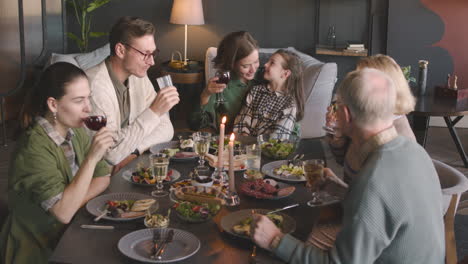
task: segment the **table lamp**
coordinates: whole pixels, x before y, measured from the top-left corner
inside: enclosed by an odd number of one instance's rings
[[[204,24],[204,17],[203,13],[202,0],[174,0],[171,13],[170,23],[177,24],[181,24],[185,25],[185,34],[184,57],[184,65],[187,65],[187,25],[200,25]]]

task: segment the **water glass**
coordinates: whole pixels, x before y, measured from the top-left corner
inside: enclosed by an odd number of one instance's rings
[[[161,89],[171,86],[173,86],[172,80],[170,75],[166,75],[161,77],[160,77],[156,79],[159,87]]]
[[[246,167],[246,171],[244,173],[244,177],[247,179],[254,180],[263,178],[263,176],[260,169],[261,167],[261,149],[260,145],[256,144],[252,144],[254,145],[249,145],[245,146],[246,161],[245,163]]]
[[[152,196],[157,197],[161,197],[165,196],[169,193],[168,192],[163,190],[163,181],[167,176],[169,161],[168,156],[162,153],[158,153],[150,155],[150,165],[152,170],[153,178],[154,176],[157,182],[156,189],[156,190],[152,192],[151,193]]]

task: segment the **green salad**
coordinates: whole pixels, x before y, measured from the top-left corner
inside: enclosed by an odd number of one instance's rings
[[[219,204],[202,203],[198,203],[186,201],[185,201],[174,204],[174,208],[175,208],[177,213],[184,219],[188,221],[199,222],[207,220],[211,218],[218,213],[221,208]]]
[[[275,159],[284,159],[293,152],[295,148],[295,144],[291,142],[279,140],[280,139],[269,139],[268,141],[261,144],[262,152],[265,156]]]

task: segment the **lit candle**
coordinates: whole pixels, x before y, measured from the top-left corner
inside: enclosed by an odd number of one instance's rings
[[[228,171],[229,179],[229,187],[231,192],[235,192],[235,187],[234,168],[234,144],[235,136],[233,132],[230,137],[229,146],[228,144],[229,154],[229,173]]]
[[[225,115],[222,119],[220,126],[220,130],[218,148],[218,169],[219,173],[222,173],[224,166],[223,151],[224,153],[224,139],[225,129],[226,117]]]

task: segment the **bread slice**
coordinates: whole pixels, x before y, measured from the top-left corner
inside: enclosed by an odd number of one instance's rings
[[[141,199],[143,200],[139,200],[135,201],[130,211],[137,212],[145,211],[151,207],[156,201],[157,200],[151,199]]]

